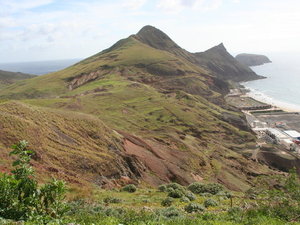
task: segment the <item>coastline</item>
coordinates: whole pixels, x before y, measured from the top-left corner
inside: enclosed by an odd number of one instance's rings
[[[274,108],[284,110],[282,111],[291,112],[300,112],[300,105],[293,104],[285,102],[278,100],[266,95],[263,93],[255,90],[251,88],[247,87],[243,84],[239,84],[245,88],[245,90],[249,90],[245,93],[245,96],[250,97],[254,99],[263,103],[269,104],[273,106]]]

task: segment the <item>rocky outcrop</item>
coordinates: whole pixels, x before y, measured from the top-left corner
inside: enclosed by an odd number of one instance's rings
[[[257,66],[262,65],[266,63],[271,63],[271,61],[267,56],[263,55],[253,54],[248,54],[244,53],[242,54],[238,54],[235,58],[241,63],[247,66]]]
[[[68,85],[68,89],[71,90],[75,89],[81,86],[87,84],[85,83],[91,82],[111,72],[112,70],[112,68],[106,68],[106,66],[102,66],[101,68],[95,71],[87,73],[82,73],[73,77],[71,77],[67,79]],[[115,72],[117,72],[116,69]]]

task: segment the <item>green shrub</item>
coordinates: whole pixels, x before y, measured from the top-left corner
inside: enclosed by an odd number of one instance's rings
[[[126,210],[122,208],[106,208],[104,209],[104,213],[106,216],[115,217],[119,217],[125,214],[126,212]]]
[[[162,209],[157,211],[158,216],[159,215],[167,218],[182,217],[182,212],[175,207],[170,207],[168,208]]]
[[[235,215],[240,214],[244,211],[239,207],[233,207],[228,209],[228,214],[231,215]]]
[[[185,197],[186,197],[191,201],[192,201],[196,200],[196,196],[191,192],[187,192],[185,193]]]
[[[12,175],[2,174],[0,178],[0,217],[5,219],[20,220],[38,220],[42,223],[46,223],[53,219],[61,218],[62,216],[67,210],[66,204],[63,202],[66,190],[64,182],[53,179],[50,183],[47,183],[40,187],[39,188],[37,182],[34,178],[34,171],[30,164],[31,157],[34,153],[27,149],[27,141],[21,141],[17,144],[12,146],[13,150],[9,155],[15,155],[19,158],[13,162],[14,169],[11,171]]]
[[[188,189],[192,192],[196,194],[205,193],[209,193],[214,195],[218,193],[219,192],[224,190],[224,187],[222,185],[214,183],[209,184],[205,184],[198,182],[197,182],[190,184],[188,187]]]
[[[166,192],[167,188],[166,185],[160,185],[158,188],[158,190],[162,192]]]
[[[167,192],[169,197],[176,198],[180,198],[186,195],[186,188],[180,185],[180,184],[175,183],[171,183],[166,185],[160,186],[160,190],[164,190],[162,191]],[[188,196],[192,198],[192,196],[190,195]]]
[[[198,195],[205,197],[210,197],[214,196],[210,193],[204,192],[205,193],[201,193]]]
[[[187,206],[185,206],[184,210],[189,213],[198,212],[203,212],[205,209],[203,205],[196,203],[192,203],[188,204]]]
[[[180,199],[181,202],[185,202],[186,203],[190,202],[189,198],[188,198],[184,196]]]
[[[128,184],[130,185],[126,185],[126,186],[122,188],[122,190],[127,192],[132,193],[136,192],[137,189],[135,185],[133,184]]]
[[[175,190],[179,190],[183,192],[187,189],[181,185],[177,183],[171,183],[166,185],[167,189],[170,188],[174,189]]]
[[[204,206],[207,208],[211,206],[217,206],[218,204],[218,202],[212,199],[207,199],[206,201],[205,199]]]
[[[196,194],[204,193],[206,192],[205,189],[205,184],[198,182],[194,182],[196,183],[193,183],[188,186],[188,190],[190,190],[192,192]]]
[[[172,198],[168,197],[162,201],[161,204],[162,206],[167,207],[171,206],[174,200]]]
[[[224,190],[224,188],[221,184],[214,183],[210,184],[205,185],[206,191],[204,191],[210,193],[214,195],[218,193],[219,192]]]
[[[112,197],[107,197],[102,201],[105,203],[120,203],[122,200],[118,198]]]
[[[232,194],[230,192],[226,191],[221,191],[219,192],[215,195],[220,196],[224,199],[228,199],[232,197]]]
[[[176,198],[180,198],[184,196],[184,193],[180,190],[170,190],[168,193],[168,197]]]

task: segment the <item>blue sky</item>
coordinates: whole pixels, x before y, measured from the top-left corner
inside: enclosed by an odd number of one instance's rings
[[[110,46],[120,39],[135,33],[145,25],[152,25],[162,30],[181,46],[191,52],[203,51],[222,42],[232,54],[243,52],[255,53],[278,52],[300,52],[300,0],[294,0],[109,0],[0,0],[0,62],[38,61],[43,60],[77,58],[84,58],[96,53]]]

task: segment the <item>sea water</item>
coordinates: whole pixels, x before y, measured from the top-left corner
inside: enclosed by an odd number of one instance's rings
[[[257,80],[241,83],[250,90],[249,95],[254,98],[261,101],[280,107],[287,110],[296,111],[300,111],[300,54],[294,53],[283,53],[281,54],[266,54],[270,59],[273,63],[269,63],[259,66],[251,67],[253,71],[260,75],[266,76],[266,79]]]
[[[46,74],[48,73],[57,71],[63,69],[76,63],[80,61],[80,59],[67,59],[65,60],[58,60],[46,61],[30,62],[26,62],[6,63],[0,63],[0,70],[2,70],[14,72],[19,72],[38,75]]]

